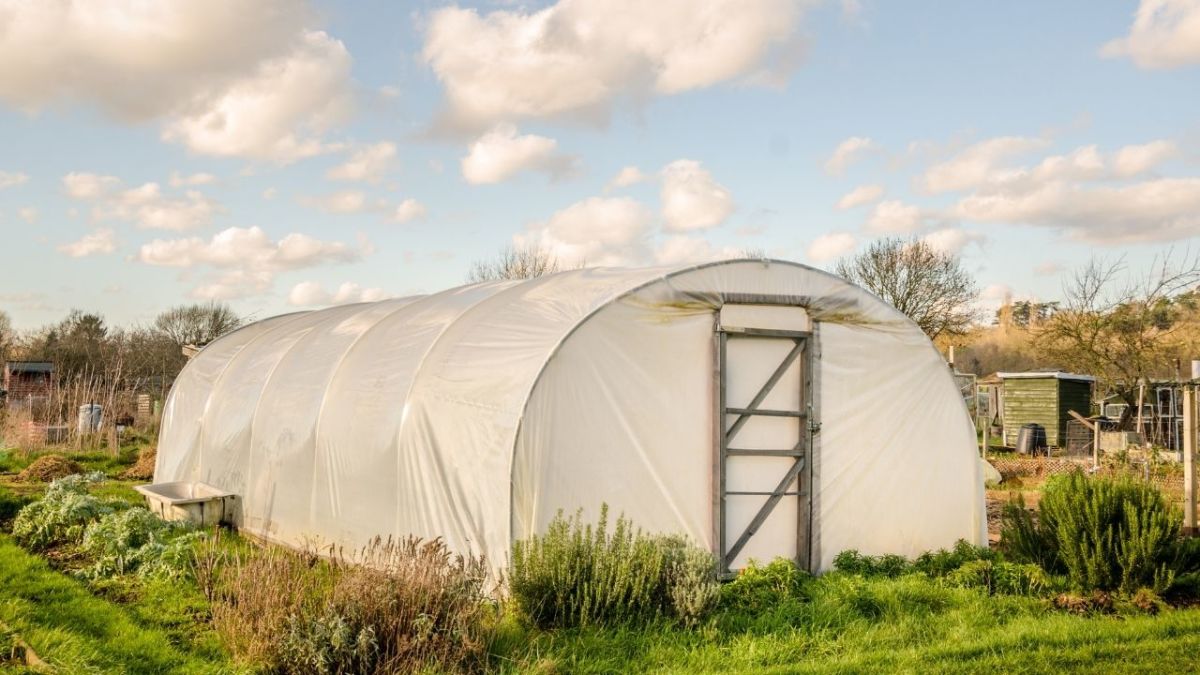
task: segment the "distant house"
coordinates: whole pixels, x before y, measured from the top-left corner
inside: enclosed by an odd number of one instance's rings
[[[54,369],[53,363],[37,361],[9,361],[4,363],[3,380],[3,389],[6,401],[10,405],[18,405],[29,402],[38,402],[43,401],[49,397]]]
[[[1041,425],[1045,430],[1048,445],[1055,447],[1065,447],[1067,422],[1071,419],[1070,412],[1075,412],[1086,417],[1090,415],[1095,377],[1055,371],[1043,372],[996,373],[1001,381],[1001,409],[1004,443],[1011,447],[1016,445],[1018,432],[1023,424],[1034,423]]]

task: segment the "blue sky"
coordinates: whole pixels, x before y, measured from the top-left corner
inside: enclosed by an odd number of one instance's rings
[[[1200,0],[1124,2],[798,2],[794,0],[561,1],[535,4],[341,3],[286,0],[139,3],[99,0],[86,10],[65,2],[1,0],[0,79],[0,215],[6,270],[0,278],[0,307],[25,329],[53,321],[73,307],[101,311],[114,323],[144,322],[169,305],[215,298],[256,317],[339,302],[432,291],[462,283],[471,263],[513,242],[544,245],[569,263],[641,265],[728,256],[749,248],[823,267],[880,235],[920,236],[962,255],[992,305],[1005,294],[1053,299],[1067,271],[1094,255],[1127,257],[1131,269],[1145,268],[1161,252],[1200,244]]]

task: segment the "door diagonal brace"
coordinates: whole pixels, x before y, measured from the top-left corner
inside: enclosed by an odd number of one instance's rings
[[[737,433],[753,415],[753,413],[773,389],[791,365],[800,355],[804,350],[805,340],[798,340],[781,363],[775,370],[770,377],[746,407],[742,413],[726,433],[725,440],[727,445]]]
[[[797,458],[787,473],[759,510],[743,532],[725,555],[724,567],[728,568],[749,540],[770,515],[780,500],[788,491],[789,486],[796,480],[805,465],[805,457],[801,456]],[[802,440],[794,446],[794,451],[800,451],[804,444]]]

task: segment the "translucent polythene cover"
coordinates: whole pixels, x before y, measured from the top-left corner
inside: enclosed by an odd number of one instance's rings
[[[915,325],[876,297],[824,272],[781,261],[734,261],[678,268],[573,270],[526,281],[489,282],[426,295],[269,318],[234,332],[203,349],[182,372],[166,404],[155,481],[201,481],[241,495],[241,526],[263,537],[294,546],[340,544],[353,548],[378,535],[443,536],[453,549],[487,555],[495,570],[507,563],[510,542],[541,530],[559,509],[594,517],[603,502],[648,530],[686,534],[704,546],[713,546],[713,332],[715,315],[724,304],[765,298],[803,309],[814,333],[813,406],[821,426],[813,445],[813,539],[816,565],[823,569],[844,548],[911,555],[961,539],[986,541],[982,488],[972,425],[945,362]]]

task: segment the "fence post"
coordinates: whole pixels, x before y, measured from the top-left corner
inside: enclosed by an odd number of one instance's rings
[[[1183,387],[1184,403],[1184,442],[1183,446],[1184,464],[1184,532],[1190,536],[1197,534],[1196,519],[1196,503],[1195,484],[1196,476],[1195,457],[1197,450],[1198,417],[1200,413],[1197,408],[1197,386],[1188,384]]]

